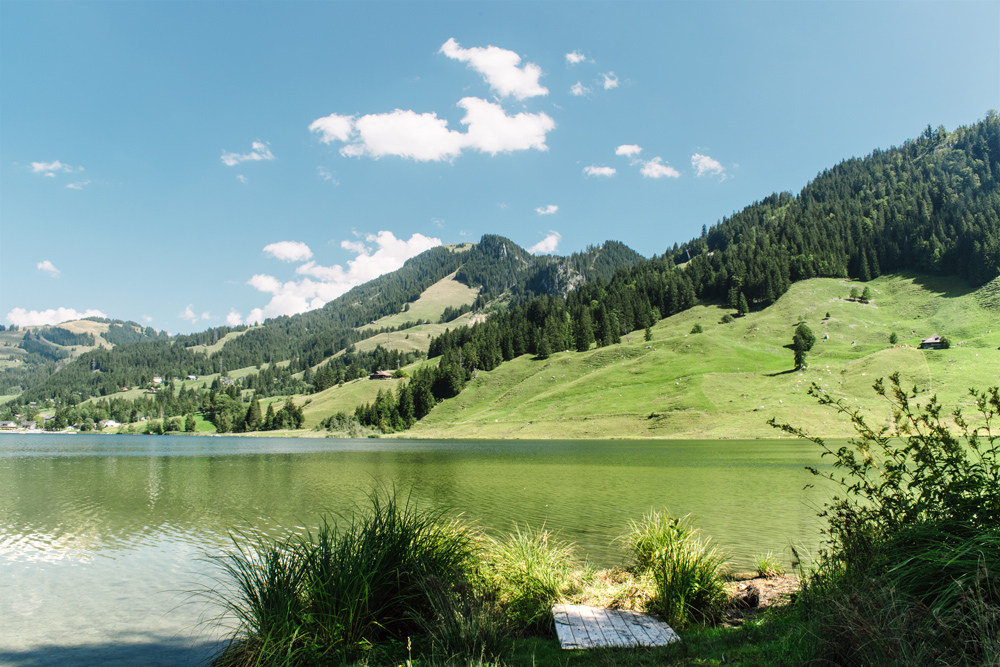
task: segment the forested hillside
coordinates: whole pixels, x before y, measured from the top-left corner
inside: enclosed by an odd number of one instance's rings
[[[386,315],[401,314],[427,288],[454,271],[455,279],[480,290],[474,309],[494,303],[487,321],[445,333],[431,343],[430,356],[442,355],[437,377],[421,379],[437,387],[436,399],[455,394],[470,375],[526,353],[543,357],[556,351],[617,343],[621,338],[706,299],[730,306],[736,315],[770,306],[795,281],[812,277],[848,277],[861,280],[904,269],[959,276],[978,285],[1000,274],[1000,118],[992,111],[982,122],[950,132],[930,129],[906,144],[845,161],[820,174],[797,194],[775,193],[706,229],[702,236],[647,260],[613,240],[565,258],[532,256],[507,238],[487,234],[477,245],[435,248],[408,261],[403,268],[358,287],[316,311],[271,320],[229,336],[219,350],[205,348],[236,330],[224,327],[191,336],[119,345],[113,350],[91,351],[21,395],[17,401],[106,394],[118,383],[139,384],[151,375],[180,376],[285,362],[285,374],[312,368],[364,338],[386,332],[385,328],[363,326]],[[392,329],[406,329],[417,322],[404,322]],[[281,390],[298,390],[282,379]],[[339,362],[334,377],[347,368]]]
[[[703,236],[648,261],[618,270],[610,280],[594,280],[565,295],[540,296],[480,323],[445,333],[432,342],[429,355],[442,357],[436,371],[414,379],[414,386],[406,395],[383,397],[383,405],[359,407],[358,415],[364,425],[406,428],[422,416],[409,405],[410,394],[431,391],[439,401],[456,395],[476,370],[488,370],[526,353],[545,358],[555,351],[574,349],[580,351],[620,342],[620,337],[706,300],[727,304],[739,315],[771,305],[796,281],[813,277],[845,277],[866,281],[883,273],[909,269],[961,277],[975,285],[990,281],[1000,273],[1000,118],[992,111],[983,122],[948,133],[941,127],[899,147],[844,162],[820,174],[796,196],[776,193],[711,227]],[[501,267],[515,266],[522,259],[504,246],[500,247]]]

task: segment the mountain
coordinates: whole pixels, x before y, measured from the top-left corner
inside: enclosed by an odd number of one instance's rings
[[[438,247],[408,261],[402,269],[358,287],[316,311],[269,320],[255,327],[223,327],[169,341],[154,340],[89,351],[18,396],[17,403],[48,398],[69,402],[76,391],[83,397],[117,394],[122,386],[143,385],[155,374],[170,377],[230,375],[258,397],[316,392],[376,369],[402,368],[426,354],[441,358],[412,378],[409,398],[383,395],[375,413],[359,413],[365,422],[395,430],[412,425],[439,402],[458,396],[469,380],[527,355],[539,361],[572,348],[583,354],[620,343],[638,329],[652,330],[660,321],[706,303],[731,309],[730,317],[759,312],[777,303],[793,284],[816,277],[868,281],[885,274],[915,269],[926,275],[955,276],[975,287],[995,279],[1000,271],[1000,118],[991,111],[982,122],[950,132],[930,129],[906,144],[848,160],[821,173],[798,193],[775,193],[706,229],[702,235],[648,260],[613,240],[568,257],[534,257],[505,237],[485,235],[479,243]],[[411,410],[407,400],[423,406]]]
[[[166,334],[146,331],[134,323],[91,320],[101,326],[97,345],[88,347],[76,360],[59,367],[40,364],[33,376],[4,371],[2,385],[9,394],[21,394],[19,401],[34,401],[79,393],[83,396],[106,396],[118,393],[122,387],[148,384],[153,377],[184,377],[282,363],[285,376],[297,374],[365,340],[388,332],[410,329],[421,323],[406,314],[427,290],[452,275],[480,296],[469,302],[443,304],[434,314],[435,321],[450,309],[448,316],[486,307],[488,301],[503,295],[506,300],[523,300],[539,293],[561,293],[593,277],[608,276],[617,268],[643,261],[642,256],[614,240],[567,257],[535,257],[504,237],[486,236],[480,244],[466,243],[433,248],[405,262],[403,267],[359,286],[314,311],[270,319],[257,326],[216,327],[203,332],[169,338]],[[371,350],[354,360],[363,366],[396,364],[413,360],[382,355]],[[298,388],[286,377],[274,391]],[[505,263],[498,248],[518,259]],[[498,289],[497,274],[508,287]],[[62,354],[53,346],[52,355]]]

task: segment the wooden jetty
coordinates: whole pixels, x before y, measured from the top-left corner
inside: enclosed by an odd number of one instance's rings
[[[560,604],[552,607],[558,638],[563,649],[582,649],[606,647],[660,646],[681,640],[676,632],[667,624],[648,614],[627,610],[619,610],[581,605]]]

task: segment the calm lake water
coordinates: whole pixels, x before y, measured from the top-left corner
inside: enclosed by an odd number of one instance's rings
[[[816,512],[827,492],[806,486],[815,480],[802,467],[819,463],[816,446],[800,441],[448,441],[214,438],[154,436],[66,436],[2,434],[0,442],[0,663],[21,666],[79,664],[196,664],[210,654],[223,632],[215,625],[203,622],[217,611],[184,593],[202,585],[214,569],[205,559],[226,546],[230,529],[250,526],[274,534],[314,527],[321,512],[348,513],[375,487],[395,487],[423,505],[447,509],[494,531],[506,531],[516,523],[544,526],[576,544],[579,555],[602,567],[620,564],[623,556],[612,541],[652,507],[695,516],[697,524],[731,554],[735,568],[747,567],[753,554],[770,550],[790,560],[789,544],[814,552],[820,539]]]

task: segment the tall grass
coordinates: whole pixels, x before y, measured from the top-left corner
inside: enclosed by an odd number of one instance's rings
[[[271,542],[261,538],[244,541],[234,536],[232,549],[216,558],[222,570],[225,587],[216,591],[234,625],[230,643],[215,663],[221,665],[271,664],[313,664],[338,651],[348,651],[418,631],[418,620],[434,612],[424,583],[430,576],[448,582],[463,578],[475,551],[475,534],[458,523],[445,521],[441,514],[419,510],[408,500],[401,502],[394,493],[371,494],[369,507],[341,526],[326,517],[316,533]]]
[[[637,570],[647,572],[653,579],[655,591],[651,607],[673,627],[680,629],[692,623],[712,623],[720,618],[728,598],[723,578],[723,568],[727,559],[719,549],[711,545],[710,538],[702,539],[688,516],[672,517],[666,512],[653,511],[641,520],[631,522],[631,530],[623,540]]]
[[[488,538],[479,573],[480,585],[491,595],[495,596],[513,627],[523,632],[545,630],[551,632],[551,606],[560,599],[570,586],[573,567],[572,545],[559,539],[546,530],[515,526],[514,531],[502,538]]]

